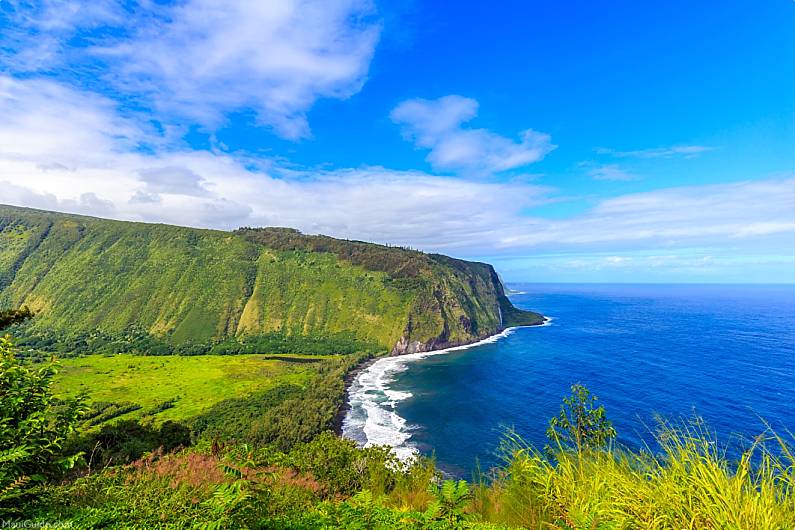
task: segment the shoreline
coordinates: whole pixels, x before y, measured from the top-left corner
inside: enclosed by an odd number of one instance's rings
[[[394,412],[396,403],[411,396],[410,393],[395,391],[388,387],[392,375],[404,371],[409,363],[430,356],[468,349],[495,342],[510,335],[517,329],[549,326],[553,319],[545,316],[542,323],[529,325],[508,327],[485,337],[467,343],[421,352],[382,356],[369,359],[352,369],[344,379],[345,389],[342,403],[335,418],[333,428],[336,435],[353,440],[359,445],[390,445],[400,459],[409,458],[416,452],[412,447],[402,445],[412,437],[402,430],[406,421]],[[365,410],[365,418],[357,418],[356,424],[350,414],[354,407],[353,400]],[[366,399],[366,395],[373,392],[380,393],[380,399]],[[382,365],[381,370],[372,370],[378,364]],[[360,433],[364,436],[351,436],[351,432]],[[362,375],[367,376],[366,381],[359,381]],[[384,438],[391,438],[395,443],[391,443]],[[381,424],[376,419],[382,419]],[[380,438],[375,441],[371,438]]]
[[[351,386],[361,372],[367,369],[379,359],[386,358],[385,357],[375,357],[364,360],[350,370],[343,379],[344,389],[343,396],[343,400],[336,413],[333,421],[332,428],[335,435],[339,437],[343,437],[343,425],[345,418],[351,407],[350,405],[349,394]]]

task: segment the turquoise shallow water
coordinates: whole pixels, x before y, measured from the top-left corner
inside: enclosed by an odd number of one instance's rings
[[[571,383],[582,382],[598,395],[619,433],[619,442],[635,447],[650,442],[655,413],[671,419],[697,414],[706,420],[722,441],[736,445],[741,438],[754,436],[764,429],[760,416],[780,430],[795,430],[795,286],[729,286],[529,285],[510,286],[525,293],[511,296],[516,306],[539,311],[554,318],[548,327],[516,329],[505,337],[484,345],[378,367],[352,407],[345,434],[362,442],[389,443],[403,450],[418,450],[425,454],[435,454],[441,468],[455,475],[468,476],[478,460],[483,469],[499,463],[496,451],[502,430],[509,425],[530,441],[543,446],[546,423],[556,412]]]

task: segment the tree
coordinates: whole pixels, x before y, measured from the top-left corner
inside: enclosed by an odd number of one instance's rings
[[[22,498],[35,491],[34,487],[44,481],[47,476],[74,464],[78,456],[62,457],[61,450],[66,437],[73,432],[84,410],[81,399],[62,401],[53,397],[51,389],[52,378],[57,372],[56,363],[52,361],[38,365],[25,364],[16,357],[16,349],[9,335],[0,338],[0,513],[12,513]]]
[[[20,309],[16,310],[13,309],[0,311],[0,330],[5,328],[13,324],[18,323],[33,317],[33,313],[26,305]]]
[[[559,415],[551,419],[547,431],[547,436],[551,443],[561,449],[581,451],[591,449],[605,448],[616,435],[611,421],[606,418],[604,405],[596,406],[598,398],[590,393],[586,387],[580,384],[571,385],[571,395],[563,400]]]

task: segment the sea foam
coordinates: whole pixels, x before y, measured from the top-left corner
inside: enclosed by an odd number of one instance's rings
[[[518,327],[511,327],[480,341],[470,344],[425,352],[380,358],[359,372],[348,389],[348,410],[343,420],[342,431],[344,437],[354,440],[359,446],[385,445],[390,446],[397,457],[404,461],[412,458],[419,452],[411,443],[411,427],[396,411],[398,402],[411,398],[412,393],[391,389],[389,385],[394,381],[396,375],[406,370],[410,363],[430,356],[468,349],[495,342],[513,333]],[[541,326],[547,326],[551,324],[552,319],[547,317]]]

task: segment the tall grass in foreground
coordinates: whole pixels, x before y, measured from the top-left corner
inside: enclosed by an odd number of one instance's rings
[[[656,438],[662,450],[655,454],[618,448],[541,451],[531,446],[515,434],[508,434],[503,445],[508,464],[491,485],[482,484],[477,489],[472,509],[484,520],[531,528],[661,528],[684,529],[795,529],[795,462],[791,444],[772,433],[759,438],[734,461],[730,461],[703,425],[697,423],[675,426],[663,424]]]
[[[43,482],[35,497],[14,505],[16,512],[45,527],[50,520],[66,521],[74,528],[165,528],[426,530],[458,529],[503,530],[511,528],[550,529],[690,529],[795,530],[795,461],[791,444],[769,430],[732,461],[701,421],[676,425],[662,423],[657,435],[659,449],[640,451],[614,447],[615,430],[596,398],[581,385],[572,385],[572,395],[564,399],[560,414],[550,420],[548,434],[551,445],[541,451],[511,432],[503,440],[505,464],[480,483],[444,480],[430,459],[400,462],[388,447],[357,448],[355,443],[325,432],[281,450],[276,444],[255,447],[244,443],[219,444],[204,437],[193,447],[169,453],[158,449],[131,463],[97,470],[79,469],[70,480]],[[282,414],[283,418],[301,417],[291,408]],[[14,357],[6,356],[6,364],[11,365]]]
[[[659,434],[660,453],[636,452],[624,449],[560,449],[549,452],[534,448],[513,434],[503,442],[508,460],[491,481],[473,485],[463,482],[441,481],[431,461],[421,460],[410,466],[399,466],[387,448],[357,449],[352,442],[325,434],[284,454],[269,448],[253,452],[241,445],[216,456],[205,447],[198,447],[172,454],[152,454],[128,466],[112,468],[62,485],[53,485],[39,509],[37,520],[69,520],[75,528],[111,527],[116,528],[271,528],[275,529],[354,528],[377,530],[406,529],[623,529],[731,529],[758,530],[795,528],[794,460],[789,445],[775,435],[758,441],[735,462],[730,462],[702,428],[697,426],[667,427]]]

